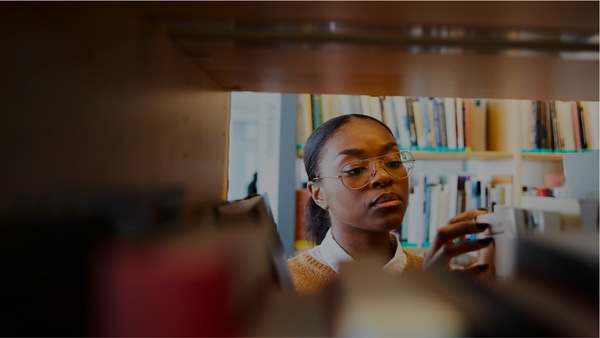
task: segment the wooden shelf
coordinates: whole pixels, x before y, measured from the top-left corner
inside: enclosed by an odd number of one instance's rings
[[[523,153],[522,158],[525,160],[550,161],[562,161],[564,153]]]
[[[423,159],[446,160],[456,160],[477,159],[488,160],[511,159],[515,156],[511,152],[499,151],[481,151],[459,152],[445,152],[415,151],[411,151],[411,152],[417,160]]]

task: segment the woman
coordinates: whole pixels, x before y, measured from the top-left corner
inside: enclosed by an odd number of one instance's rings
[[[288,260],[295,287],[298,293],[307,293],[319,291],[330,285],[339,273],[340,264],[357,260],[364,256],[375,257],[385,270],[393,273],[421,269],[434,263],[449,265],[450,260],[455,256],[487,247],[492,239],[473,241],[454,241],[469,234],[484,231],[489,225],[473,222],[475,217],[486,212],[479,210],[468,211],[451,219],[448,224],[440,229],[425,258],[411,254],[401,248],[398,238],[391,233],[402,221],[408,207],[408,178],[412,171],[414,161],[410,152],[400,151],[393,135],[387,126],[378,120],[365,115],[344,115],[330,120],[315,129],[306,142],[304,150],[304,162],[309,181],[307,187],[310,195],[305,212],[308,234],[318,245],[312,249]],[[471,272],[482,273],[488,268],[487,264],[467,268]]]

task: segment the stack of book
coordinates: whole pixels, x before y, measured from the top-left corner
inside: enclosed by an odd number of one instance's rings
[[[445,98],[435,97],[374,96],[360,95],[300,94],[298,103],[297,116],[298,125],[297,140],[297,149],[301,150],[307,138],[314,129],[327,120],[345,114],[362,114],[371,116],[385,123],[393,133],[401,149],[439,151],[482,151],[487,149],[486,139],[487,123],[487,101],[482,99]]]
[[[521,107],[522,113],[522,148],[524,152],[576,152],[599,149],[599,113],[598,102],[570,101],[532,101],[524,100]]]

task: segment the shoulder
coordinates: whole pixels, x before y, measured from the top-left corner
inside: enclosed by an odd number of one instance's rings
[[[424,262],[424,257],[413,254],[403,249],[403,251],[405,254],[407,258],[407,262],[405,267],[405,271],[420,270],[422,270]]]
[[[309,253],[305,252],[288,260],[288,264],[295,288],[298,293],[310,293],[317,292],[329,286],[334,281],[337,276],[337,273],[327,265],[321,262]]]

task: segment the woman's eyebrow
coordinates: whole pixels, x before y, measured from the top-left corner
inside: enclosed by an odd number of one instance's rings
[[[339,152],[336,156],[336,158],[342,155],[362,155],[365,153],[364,150],[355,148],[350,148],[352,149],[346,149]]]
[[[349,149],[345,149],[339,152],[339,153],[335,156],[338,157],[342,155],[349,155],[354,156],[358,155],[362,155],[366,152],[362,149],[355,148],[351,148]],[[389,142],[381,147],[382,150],[388,150],[392,148],[396,147],[399,145],[395,142]]]
[[[383,146],[382,147],[383,150],[388,150],[394,147],[398,147],[398,144],[395,142],[390,142],[388,143]]]

